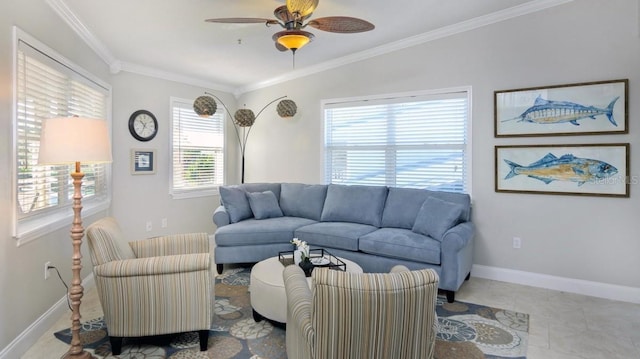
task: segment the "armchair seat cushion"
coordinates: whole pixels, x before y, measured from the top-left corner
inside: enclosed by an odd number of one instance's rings
[[[208,270],[210,266],[210,257],[209,253],[200,253],[196,254],[175,255],[167,256],[130,259],[110,262],[93,267],[95,276],[108,277],[150,276],[163,274],[182,273],[203,270]]]
[[[382,228],[373,232],[363,236],[359,240],[359,250],[366,253],[402,259],[407,259],[418,262],[439,265],[441,260],[441,243],[434,239],[412,231],[407,229],[393,228]]]

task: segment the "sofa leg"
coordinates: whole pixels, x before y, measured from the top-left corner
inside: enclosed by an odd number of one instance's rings
[[[447,298],[447,302],[449,303],[453,303],[455,300],[455,292],[453,291],[447,290],[443,291],[445,292]]]
[[[217,264],[216,266],[217,272],[218,274],[222,274],[223,272],[223,264]]]
[[[469,272],[466,277],[465,280],[466,281],[468,281],[470,278],[470,272]]]
[[[110,341],[112,354],[115,356],[121,354],[122,345],[123,339],[123,337],[118,337],[110,336],[109,339]]]
[[[198,332],[199,335],[200,351],[207,351],[208,344],[209,332],[208,330],[201,330],[199,331]]]
[[[259,322],[263,320],[264,318],[264,317],[253,309],[252,311],[253,313],[253,318],[255,322]]]

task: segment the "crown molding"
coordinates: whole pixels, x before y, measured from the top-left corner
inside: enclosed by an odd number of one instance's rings
[[[537,0],[458,23],[360,52],[328,61],[303,69],[293,71],[281,76],[240,87],[233,87],[205,81],[187,76],[132,63],[123,62],[116,58],[104,44],[92,34],[89,30],[71,10],[63,0],[46,0],[46,2],[80,37],[110,68],[111,73],[115,74],[124,71],[157,78],[228,92],[234,94],[236,98],[245,93],[268,87],[288,81],[318,73],[360,61],[386,54],[482,27],[568,3],[575,0]]]
[[[122,71],[133,73],[146,76],[195,86],[235,94],[236,88],[211,82],[188,76],[162,70],[133,63],[118,61],[114,66],[116,66]]]
[[[63,0],[46,0],[46,3],[59,15],[62,20],[66,22],[75,33],[100,57],[107,65],[112,66],[117,60],[110,51],[80,20],[71,10]]]
[[[321,72],[349,64],[400,50],[458,34],[507,20],[520,16],[532,13],[574,1],[575,0],[537,0],[458,23],[440,28],[435,30],[390,43],[357,53],[332,60],[300,70],[295,70],[284,75],[239,88],[236,95],[245,93]]]

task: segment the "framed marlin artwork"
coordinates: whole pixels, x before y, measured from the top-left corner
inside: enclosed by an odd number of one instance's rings
[[[494,92],[494,115],[495,120],[494,137],[543,136],[613,134],[628,134],[628,79],[621,80],[581,83],[498,91]]]
[[[495,146],[495,166],[496,170],[495,185],[495,192],[509,192],[545,194],[586,195],[596,196],[629,197],[630,182],[629,169],[629,143],[620,143],[616,144],[554,145],[531,145]]]

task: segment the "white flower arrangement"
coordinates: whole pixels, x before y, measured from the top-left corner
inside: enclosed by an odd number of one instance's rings
[[[297,250],[299,250],[301,254],[301,260],[310,259],[309,251],[309,247],[306,241],[301,241],[297,238],[292,238],[294,239],[290,242],[297,247]]]

